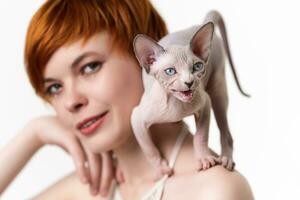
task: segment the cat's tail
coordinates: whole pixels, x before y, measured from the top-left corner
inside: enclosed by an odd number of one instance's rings
[[[214,10],[212,10],[206,15],[204,23],[211,22],[212,22],[216,25],[215,26],[219,27],[220,32],[223,42],[224,47],[230,64],[234,77],[236,83],[238,87],[238,88],[243,95],[247,97],[250,97],[250,95],[244,92],[242,88],[241,87],[237,74],[235,68],[235,66],[232,59],[229,46],[226,30],[224,21],[221,15],[218,11]]]

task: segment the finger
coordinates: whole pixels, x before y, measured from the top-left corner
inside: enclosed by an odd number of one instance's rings
[[[68,141],[64,142],[65,146],[65,147],[72,157],[73,160],[76,168],[76,171],[81,181],[81,182],[85,184],[89,182],[89,176],[85,168],[86,158],[83,148],[78,140],[74,137],[73,139],[69,139]]]
[[[111,183],[114,177],[114,170],[112,156],[111,152],[101,153],[102,159],[102,168],[101,179],[100,192],[103,197],[107,196]]]
[[[117,159],[114,160],[113,158],[113,163],[115,172],[114,176],[116,180],[118,183],[122,183],[125,182],[124,174],[123,173],[118,163]]]
[[[101,161],[101,157],[99,154],[95,154],[87,150],[86,152],[87,156],[87,158],[89,165],[88,169],[90,173],[90,191],[92,195],[97,195],[99,191],[100,180],[101,172],[101,166],[102,162]]]
[[[125,180],[124,175],[119,166],[116,166],[116,169],[115,176],[118,183],[122,183],[126,181]]]

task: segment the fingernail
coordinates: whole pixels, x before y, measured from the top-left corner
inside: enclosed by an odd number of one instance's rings
[[[121,181],[124,182],[125,182],[125,179],[123,173],[121,173]]]
[[[82,183],[85,184],[88,182],[86,177],[82,177],[84,178],[81,178]]]
[[[95,195],[97,195],[98,191],[98,189],[97,188],[93,188],[92,190],[92,194]]]
[[[105,197],[109,194],[108,193],[107,189],[103,188],[105,189],[101,189],[101,195]]]

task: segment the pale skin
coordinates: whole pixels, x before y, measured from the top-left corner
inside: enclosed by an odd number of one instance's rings
[[[167,162],[161,155],[151,140],[148,129],[153,124],[181,121],[185,116],[194,115],[196,126],[196,132],[194,138],[194,154],[197,160],[197,170],[203,170],[213,166],[219,162],[228,170],[233,170],[234,166],[233,157],[233,141],[229,128],[227,116],[228,98],[224,71],[225,61],[228,56],[236,81],[242,94],[247,95],[242,90],[236,75],[228,47],[227,38],[224,23],[220,14],[216,11],[212,11],[207,14],[203,25],[193,27],[167,35],[158,42],[144,35],[138,35],[134,41],[134,46],[135,54],[142,68],[144,69],[143,74],[144,84],[146,89],[138,106],[134,108],[131,118],[132,126],[137,139],[146,156],[150,162],[157,170],[158,174],[158,178],[165,174],[171,174],[172,170],[167,164]],[[210,112],[211,107],[213,109],[220,132],[222,149],[221,156],[217,158],[209,152],[208,143]],[[215,31],[219,27],[222,37],[218,37]]]
[[[56,51],[47,64],[44,77],[54,81],[46,83],[45,88],[52,87],[53,83],[58,85],[51,89],[53,93],[50,102],[57,114],[57,118],[61,123],[70,128],[83,145],[95,154],[110,150],[114,152],[125,181],[119,184],[123,199],[138,199],[155,184],[153,178],[155,171],[147,161],[133,134],[129,119],[133,108],[139,101],[143,93],[141,70],[135,58],[124,53],[120,52],[120,48],[111,48],[110,34],[105,31],[93,35],[85,44],[80,40],[60,48]],[[229,172],[219,165],[203,172],[197,172],[194,163],[192,137],[188,136],[185,141],[180,153],[174,169],[174,174],[167,182],[163,199],[219,199],[254,199],[251,190],[245,178],[237,172]],[[32,199],[108,199],[99,195],[91,197],[88,187],[80,182],[76,174],[72,173],[51,186]],[[167,123],[153,126],[149,129],[153,136],[153,141],[163,155],[167,158],[172,150],[174,143],[182,125],[181,123]],[[108,112],[106,121],[98,128],[94,134],[88,137],[84,136],[75,127],[77,123],[85,118],[107,110]],[[29,151],[34,152],[39,148],[39,140],[28,135],[22,144],[29,142],[37,143],[37,147]],[[101,67],[95,66],[89,66],[82,70],[82,66],[90,62],[102,62]],[[69,68],[81,55],[87,55],[73,69]],[[21,154],[15,155],[15,157],[24,156]],[[179,195],[177,191],[183,191]],[[25,155],[24,160],[28,160]]]
[[[132,126],[137,139],[151,164],[157,168],[159,178],[164,174],[170,174],[171,170],[166,161],[161,156],[151,141],[147,128],[154,124],[159,123],[176,122],[181,120],[186,116],[194,114],[197,129],[194,138],[194,154],[198,162],[198,170],[207,169],[215,165],[218,161],[216,157],[210,153],[208,146],[208,133],[210,113],[211,108],[209,95],[204,90],[205,86],[202,79],[207,82],[208,78],[205,75],[208,67],[208,53],[213,31],[213,24],[211,23],[203,26],[193,38],[197,38],[190,43],[198,49],[201,49],[199,55],[195,55],[190,49],[190,47],[175,45],[171,42],[166,43],[171,44],[163,47],[144,36],[135,38],[135,52],[139,61],[149,74],[144,76],[144,80],[150,78],[150,76],[156,77],[151,86],[145,87],[150,89],[146,90],[139,105],[134,108],[131,118]],[[162,41],[169,41],[169,38],[182,42],[185,37],[177,37],[170,34],[162,39]],[[144,81],[148,83],[151,81]]]
[[[83,184],[88,184],[91,195],[96,195],[99,191],[103,191],[108,189],[114,176],[114,169],[112,166],[112,161],[110,153],[94,154],[80,144],[80,142],[71,131],[60,123],[55,116],[44,116],[32,120],[2,149],[0,153],[0,160],[6,161],[1,164],[0,169],[2,173],[0,175],[0,194],[3,192],[33,155],[37,151],[47,144],[57,145],[59,146],[73,157],[74,162],[77,172],[77,177],[81,182]],[[119,170],[116,173],[118,181],[122,181],[122,175]],[[88,167],[84,167],[84,163],[88,163]]]

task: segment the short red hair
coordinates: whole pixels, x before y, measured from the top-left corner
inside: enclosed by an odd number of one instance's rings
[[[141,33],[146,34],[156,40],[158,40],[167,34],[167,29],[164,21],[149,1],[150,0],[47,0],[34,15],[32,18],[27,32],[25,50],[25,60],[26,70],[30,81],[37,95],[46,100],[46,98],[43,87],[43,75],[46,65],[50,58],[57,49],[66,44],[71,43],[83,38],[85,40],[89,39],[91,36],[103,30],[107,30],[112,33],[115,44],[120,45],[124,52],[128,52],[133,55],[132,43],[136,34]]]

